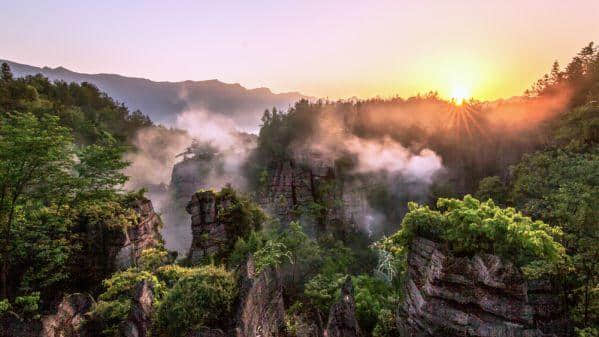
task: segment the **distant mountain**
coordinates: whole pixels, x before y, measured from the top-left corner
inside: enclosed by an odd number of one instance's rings
[[[154,122],[170,125],[174,123],[178,114],[184,111],[192,109],[200,109],[215,113],[231,116],[240,127],[247,128],[255,128],[259,123],[259,119],[265,109],[275,107],[282,109],[286,109],[300,99],[308,97],[296,92],[282,93],[276,94],[265,88],[247,89],[237,83],[233,84],[224,83],[217,80],[173,82],[157,82],[141,78],[128,77],[112,74],[87,74],[74,72],[63,67],[52,68],[46,67],[41,68],[8,61],[0,60],[9,64],[15,76],[20,77],[40,73],[52,80],[63,80],[67,82],[87,82],[92,83],[113,98],[125,104],[132,111],[138,109],[149,116]]]

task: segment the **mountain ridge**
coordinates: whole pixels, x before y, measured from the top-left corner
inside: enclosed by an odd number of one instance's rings
[[[189,110],[207,110],[212,113],[225,115],[231,117],[241,129],[255,128],[263,111],[268,108],[276,107],[282,109],[286,109],[298,100],[305,98],[313,98],[297,92],[287,92],[275,93],[267,87],[247,88],[238,83],[228,83],[215,79],[197,81],[193,80],[177,81],[154,81],[150,79],[139,77],[132,77],[110,73],[100,73],[92,74],[76,72],[61,66],[53,68],[46,66],[38,67],[2,59],[0,62],[6,62],[11,68],[16,77],[41,74],[53,81],[60,80],[79,83],[86,82],[92,83],[112,97],[128,106],[132,110],[139,110],[148,115],[154,122],[167,125],[174,125],[179,114]]]

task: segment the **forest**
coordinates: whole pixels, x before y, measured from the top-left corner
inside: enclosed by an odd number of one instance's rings
[[[193,243],[188,257],[167,250],[159,233],[161,226],[170,226],[147,209],[150,196],[145,190],[126,190],[126,152],[136,151],[135,134],[148,128],[177,133],[154,124],[142,111],[131,111],[89,83],[52,82],[40,75],[15,78],[7,64],[2,64],[0,84],[0,319],[0,336],[37,336],[69,295],[82,293],[88,303],[76,323],[55,320],[52,326],[64,336],[335,336],[335,325],[372,337],[412,336],[405,331],[428,330],[427,336],[484,336],[467,329],[483,326],[520,336],[599,336],[599,65],[599,49],[590,42],[563,69],[557,64],[520,97],[490,102],[445,100],[434,92],[407,98],[327,101],[302,99],[284,112],[275,108],[264,111],[255,147],[249,150],[239,173],[247,183],[241,189],[229,184],[216,191],[209,188],[186,195],[183,188],[176,191],[177,202],[192,216]],[[426,285],[439,292],[424,301],[443,299],[481,322],[452,326],[423,315],[412,318],[413,289]],[[489,278],[473,282],[468,289],[501,288],[488,297],[505,299],[506,308],[463,309],[476,306],[455,278],[479,277],[474,270],[450,273],[451,268],[486,262],[506,278],[492,284]],[[425,272],[418,267],[426,251],[433,250],[449,277],[429,284],[419,279]],[[219,150],[196,141],[187,149],[190,160],[215,166]],[[155,238],[124,265],[119,262],[123,241],[138,245],[132,234]],[[551,303],[556,310],[546,314],[513,314],[516,301]],[[252,287],[259,287],[282,304],[258,310],[260,296],[252,298]],[[347,310],[342,298],[351,292],[354,317],[333,314]],[[540,301],[531,285],[543,283],[550,296]],[[238,328],[254,325],[267,332],[240,333]],[[152,295],[146,305],[137,295],[146,287]],[[267,318],[250,320],[245,309]],[[149,218],[156,227],[142,233]],[[200,179],[208,179],[206,171],[193,172]]]

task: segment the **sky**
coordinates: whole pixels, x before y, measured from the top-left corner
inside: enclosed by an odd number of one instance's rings
[[[114,73],[160,81],[172,81],[217,79],[230,83],[239,83],[248,88],[267,87],[276,92],[297,91],[311,96],[332,98],[409,96],[434,90],[445,97],[468,96],[485,100],[519,95],[550,68],[555,59],[563,65],[585,45],[599,38],[599,0],[559,1],[479,1],[355,1],[351,0],[317,1],[256,0],[250,1],[112,1],[41,1],[5,1],[0,12],[0,58],[36,66],[61,66],[83,73]]]

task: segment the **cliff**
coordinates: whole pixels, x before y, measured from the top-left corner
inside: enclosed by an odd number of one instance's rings
[[[550,287],[530,286],[521,273],[514,265],[494,255],[482,254],[471,257],[457,257],[445,252],[439,244],[423,238],[416,238],[412,243],[408,258],[408,273],[404,291],[405,297],[397,311],[397,322],[405,336],[432,337],[475,336],[479,337],[546,336],[561,336],[560,330],[565,326],[559,320],[561,313],[556,297],[550,293]]]
[[[222,252],[229,241],[229,237],[226,230],[226,225],[232,225],[225,219],[219,218],[219,210],[227,206],[230,200],[222,199],[217,199],[216,193],[209,191],[204,191],[193,194],[186,208],[192,219],[192,241],[188,256],[189,260],[193,263],[199,262],[205,257]]]
[[[191,263],[195,264],[203,261],[207,258],[226,259],[238,238],[247,236],[253,230],[258,230],[265,219],[265,215],[257,205],[245,198],[238,196],[232,188],[226,187],[219,192],[209,191],[201,191],[193,194],[185,209],[191,215],[192,241],[188,256]]]
[[[283,299],[283,288],[282,279],[279,271],[273,268],[268,268],[259,273],[255,271],[253,259],[251,255],[246,264],[241,270],[239,302],[237,306],[237,312],[235,316],[235,337],[280,337],[285,336],[285,311]]]
[[[162,239],[159,230],[162,226],[161,220],[154,210],[152,203],[149,199],[144,198],[140,198],[133,201],[130,206],[136,213],[138,217],[136,224],[123,231],[120,240],[115,241],[115,246],[118,250],[116,257],[116,263],[118,268],[123,269],[137,263],[142,251],[146,249],[155,247],[162,243]]]
[[[325,206],[316,214],[312,214],[324,231],[329,224],[342,223],[354,226],[364,223],[364,218],[366,214],[367,202],[364,194],[358,188],[351,189],[341,179],[333,162],[318,153],[310,153],[297,160],[286,160],[273,163],[268,172],[268,183],[261,198],[261,203],[265,209],[285,223],[299,218],[305,210],[310,209],[311,205],[318,204]]]

